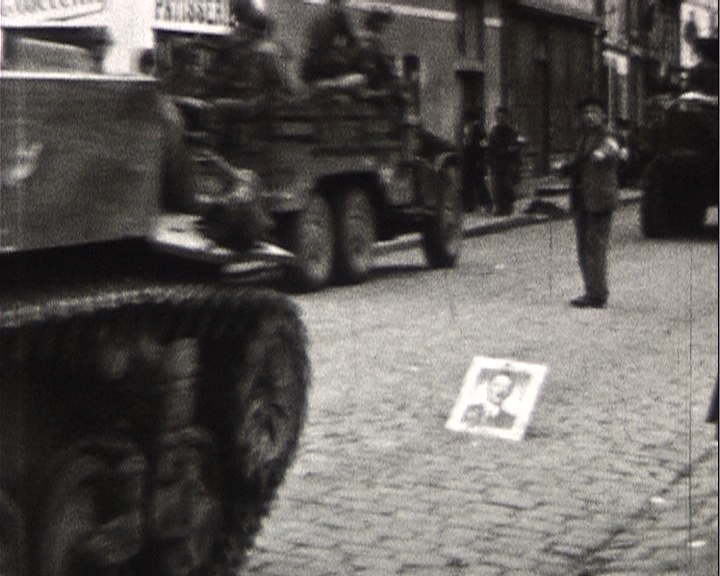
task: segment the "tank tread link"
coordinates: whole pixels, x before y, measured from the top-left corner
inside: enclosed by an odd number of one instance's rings
[[[288,299],[269,291],[204,284],[170,284],[126,289],[100,290],[96,296],[69,296],[47,299],[39,304],[17,304],[0,310],[0,574],[12,576],[68,576],[79,574],[236,575],[294,455],[304,418],[310,375],[305,331],[294,305]]]

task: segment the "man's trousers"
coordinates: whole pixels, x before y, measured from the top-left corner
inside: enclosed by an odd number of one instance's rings
[[[593,299],[604,302],[608,299],[607,262],[612,216],[612,211],[600,212],[589,212],[585,210],[576,210],[574,216],[576,235],[578,260],[585,287],[585,295]]]
[[[496,214],[505,215],[512,214],[515,200],[514,183],[514,177],[511,169],[503,171],[492,170],[492,200]]]

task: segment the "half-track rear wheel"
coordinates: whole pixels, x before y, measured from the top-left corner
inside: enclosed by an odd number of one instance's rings
[[[24,518],[27,528],[0,541],[1,557],[8,558],[6,539],[23,540],[29,566],[10,575],[67,576],[84,573],[231,575],[240,567],[296,450],[304,417],[309,376],[305,331],[293,306],[283,297],[267,292],[229,290],[204,286],[136,291],[12,310],[0,318],[0,372],[4,410],[22,414],[22,430],[11,437],[20,444],[0,456],[17,456],[8,469],[15,470],[13,479],[3,477],[0,496],[11,490],[18,492],[17,514]]]
[[[334,206],[336,227],[335,271],[338,281],[352,284],[362,282],[368,276],[373,260],[372,250],[376,237],[375,217],[370,199],[366,191],[357,187],[352,187],[339,193]]]

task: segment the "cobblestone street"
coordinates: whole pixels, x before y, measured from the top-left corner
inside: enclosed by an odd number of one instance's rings
[[[580,291],[571,222],[553,222],[467,240],[459,268],[446,272],[425,270],[418,250],[383,256],[369,283],[297,298],[311,337],[314,384],[301,450],[252,554],[246,573],[263,576],[384,575],[496,576],[590,574],[704,574],[717,543],[717,449],[712,428],[704,420],[717,367],[717,243],[711,238],[650,243],[639,236],[635,206],[619,211],[613,233],[610,305],[604,311],[572,310],[566,302]],[[443,428],[474,354],[546,364],[549,370],[525,440],[518,443],[452,433]]]
[[[717,444],[707,448],[674,482],[658,495],[652,497],[643,508],[633,515],[613,536],[588,558],[588,562],[593,568],[588,574],[624,575],[665,574],[684,574],[692,576],[714,575],[718,573],[718,457]]]

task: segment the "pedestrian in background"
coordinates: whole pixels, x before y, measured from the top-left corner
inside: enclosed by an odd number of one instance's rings
[[[579,264],[585,288],[585,294],[570,301],[573,306],[584,308],[605,308],[609,294],[607,276],[607,260],[612,217],[618,201],[617,163],[623,158],[623,153],[618,143],[606,128],[605,112],[602,100],[594,97],[582,99],[577,107],[581,135],[572,161],[555,166],[557,170],[571,178],[571,207],[574,216]]]
[[[511,126],[509,110],[504,106],[498,106],[495,112],[495,124],[491,130],[489,138],[489,146],[488,150],[492,177],[492,200],[495,215],[509,215],[513,213],[515,197],[514,189],[519,162],[520,146],[519,136],[515,129]]]
[[[485,152],[487,147],[486,133],[479,115],[475,113],[470,113],[463,127],[463,201],[465,211],[472,212],[478,205],[488,212],[492,212],[492,201],[485,182],[486,170]]]
[[[618,183],[621,188],[632,185],[639,174],[638,141],[636,124],[632,121],[624,117],[616,119],[617,132],[616,136],[619,146],[626,151],[626,157],[619,163],[618,170]]]

